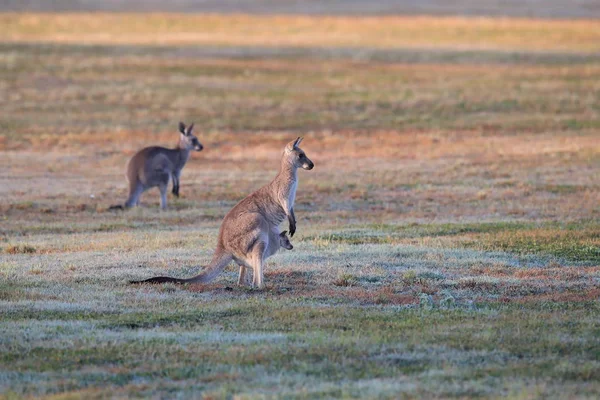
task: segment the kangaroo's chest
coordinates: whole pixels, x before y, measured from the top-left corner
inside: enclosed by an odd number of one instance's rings
[[[188,151],[183,151],[185,152],[180,152],[180,153],[177,158],[177,160],[175,164],[175,170],[177,171],[181,171],[187,162],[190,156],[190,152]]]
[[[289,191],[287,201],[288,199],[288,205],[289,209],[292,209],[293,208],[296,196],[297,182],[296,180],[291,186]]]

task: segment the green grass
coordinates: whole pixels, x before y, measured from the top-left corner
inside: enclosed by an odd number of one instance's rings
[[[595,222],[569,223],[493,222],[495,223],[439,224],[379,225],[370,226],[363,229],[345,229],[341,231],[320,233],[306,238],[317,244],[345,243],[350,244],[396,244],[410,242],[410,239],[420,239],[439,238],[453,240],[457,237],[467,239],[453,242],[458,247],[483,249],[487,251],[505,251],[522,254],[550,255],[566,261],[586,263],[593,265],[600,263],[600,226]]]
[[[210,251],[198,252],[195,243],[208,241],[203,247],[209,250],[217,232],[211,227],[207,239],[197,233],[158,231],[150,226],[143,230],[38,236],[30,241],[44,253],[11,253],[10,263],[0,268],[5,283],[0,288],[2,311],[0,364],[7,372],[0,376],[4,389],[18,395],[42,396],[57,393],[104,396],[115,391],[125,396],[140,395],[168,396],[172,394],[257,397],[269,395],[303,398],[316,396],[393,398],[402,396],[478,397],[533,390],[530,381],[540,382],[542,394],[597,395],[600,366],[596,361],[600,350],[598,315],[597,267],[586,270],[534,257],[519,259],[509,251],[485,252],[427,244],[320,242],[314,239],[317,228],[294,238],[295,250],[278,254],[267,266],[267,287],[263,292],[237,288],[235,268],[228,268],[213,285],[126,286],[127,279],[166,273],[189,277],[198,261],[209,259]],[[489,223],[397,226],[387,225],[356,226],[351,232],[402,234],[404,238],[456,240],[462,234],[501,235],[533,230],[563,232],[595,232],[595,225],[575,224]],[[119,240],[125,234],[130,241]]]
[[[105,396],[108,392],[131,396],[209,395],[221,398],[236,395],[258,397],[271,395],[301,398],[318,396],[394,398],[398,396],[485,397],[532,390],[531,379],[541,383],[544,396],[556,392],[592,396],[599,392],[598,297],[593,280],[598,278],[598,268],[585,271],[555,263],[546,266],[553,274],[534,281],[525,278],[545,262],[537,257],[517,261],[513,253],[496,251],[491,259],[486,252],[393,243],[318,242],[313,238],[318,228],[294,238],[295,250],[278,254],[267,266],[267,288],[263,292],[236,288],[235,268],[228,268],[213,285],[133,287],[125,284],[127,279],[166,273],[187,276],[195,272],[197,263],[209,259],[210,251],[198,252],[195,243],[207,241],[202,247],[209,250],[217,232],[213,227],[205,241],[197,233],[158,231],[150,226],[143,230],[35,236],[31,242],[45,254],[13,253],[0,270],[5,283],[0,287],[2,310],[0,363],[5,371],[0,377],[3,390],[19,395],[43,396],[57,393]],[[358,226],[352,231],[403,233],[410,229],[412,237],[450,239],[465,232],[491,235],[533,228],[528,224],[488,224],[404,226]],[[553,299],[555,295],[573,296],[582,300]]]
[[[508,236],[504,236],[497,238],[490,238],[482,243],[472,245],[491,250],[509,251],[524,254],[549,254],[561,259],[578,262],[584,262],[596,265],[600,263],[600,237],[598,229],[593,231],[573,232],[565,234],[558,232],[554,234],[540,237],[536,237],[532,232]]]
[[[544,392],[548,394],[562,383],[589,382],[582,393],[598,393],[594,383],[600,375],[600,367],[597,363],[597,303],[572,305],[567,308],[540,312],[532,319],[529,307],[485,307],[472,310],[450,309],[417,310],[372,308],[366,313],[362,309],[321,307],[258,298],[239,305],[227,303],[218,307],[222,311],[155,314],[141,313],[83,322],[53,316],[53,322],[44,328],[42,337],[17,338],[27,326],[40,324],[26,318],[4,325],[11,346],[2,354],[1,362],[10,365],[17,377],[36,370],[35,375],[64,376],[69,391],[94,387],[102,382],[120,391],[168,395],[174,382],[186,382],[185,393],[212,393],[220,389],[223,396],[240,393],[240,385],[244,382],[244,392],[253,397],[267,394],[282,370],[287,372],[277,393],[291,395],[290,387],[301,386],[299,397],[322,395],[329,392],[350,397],[361,397],[368,393],[384,397],[424,394],[439,396],[488,396],[503,390],[502,381],[508,379],[517,387],[526,387],[529,379],[541,380],[547,386]],[[417,385],[402,385],[397,376],[415,379]],[[53,338],[53,346],[35,344],[43,337]],[[29,394],[45,394],[47,389],[42,385]],[[376,388],[377,382],[383,381],[395,385]],[[449,380],[463,382],[460,386],[448,385]],[[487,379],[488,385],[484,388],[479,384]]]

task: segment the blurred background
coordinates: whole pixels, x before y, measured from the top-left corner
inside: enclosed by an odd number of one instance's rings
[[[109,0],[105,1],[83,0],[29,1],[5,0],[0,3],[3,11],[64,11],[171,12],[287,14],[366,15],[413,14],[480,16],[505,16],[547,18],[597,18],[600,12],[600,4],[594,0],[525,0],[521,1],[513,0],[462,0],[449,2],[441,0],[414,1],[408,0],[376,0],[372,1],[356,0],[231,0],[177,0],[166,2],[155,0]]]
[[[471,220],[554,220],[598,217],[597,196],[600,59],[600,25],[593,18],[600,10],[594,1],[467,1],[454,2],[328,1],[71,1],[1,1],[0,79],[1,89],[0,147],[5,167],[1,189],[4,209],[18,214],[29,208],[18,206],[22,201],[61,214],[70,208],[101,210],[124,193],[123,167],[134,151],[149,144],[173,145],[178,121],[194,122],[205,151],[192,157],[186,197],[176,206],[188,210],[200,199],[214,205],[233,204],[240,196],[268,180],[276,165],[281,146],[291,138],[304,134],[307,151],[321,167],[308,175],[300,205],[317,218],[340,216],[348,222],[415,222]]]

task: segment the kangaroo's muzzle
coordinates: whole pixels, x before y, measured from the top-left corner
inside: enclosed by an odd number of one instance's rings
[[[303,169],[308,170],[312,170],[314,167],[314,163],[311,161],[307,162],[309,163],[304,163],[302,166]]]

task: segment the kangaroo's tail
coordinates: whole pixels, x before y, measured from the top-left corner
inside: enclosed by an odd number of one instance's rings
[[[160,276],[138,281],[129,281],[130,284],[138,284],[149,283],[153,284],[168,283],[206,283],[211,281],[232,261],[233,257],[228,253],[216,251],[210,264],[198,275],[192,278],[184,279]]]
[[[124,210],[124,206],[120,204],[116,204],[118,205],[112,205],[107,209],[110,210]]]

